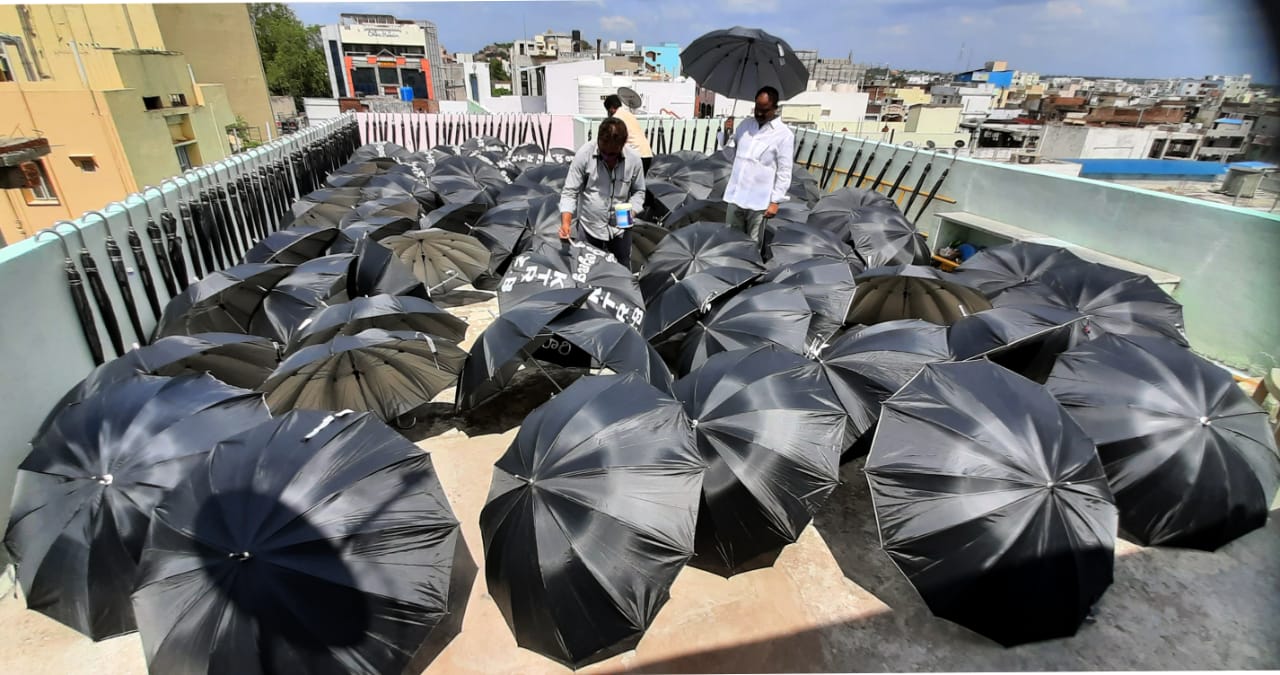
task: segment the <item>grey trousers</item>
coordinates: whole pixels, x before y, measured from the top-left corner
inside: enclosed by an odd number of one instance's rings
[[[726,224],[743,232],[755,241],[763,250],[764,220],[764,210],[749,210],[743,209],[732,203],[727,203],[726,214]]]

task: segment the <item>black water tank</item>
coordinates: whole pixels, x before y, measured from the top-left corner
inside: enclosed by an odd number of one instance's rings
[[[573,45],[572,50],[575,53],[579,53],[581,50],[580,41],[581,43],[581,31],[576,29],[571,31],[571,36]]]

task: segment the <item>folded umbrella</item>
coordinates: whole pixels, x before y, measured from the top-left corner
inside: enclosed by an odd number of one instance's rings
[[[506,453],[495,464],[490,492],[481,516],[488,588],[519,645],[573,668],[634,648],[668,598],[671,585],[694,551],[694,534],[704,465],[679,404],[632,374],[583,378],[529,415]]]
[[[191,285],[167,304],[157,326],[156,337],[185,334],[189,335],[208,332],[231,332],[248,334],[251,317],[258,312],[264,298],[277,283],[291,273],[293,266],[255,263],[241,265],[213,272]]]
[[[417,650],[430,655],[450,637],[442,626],[464,609],[452,600],[469,592],[464,577],[465,544],[428,454],[370,416],[300,410],[266,422],[214,447],[205,461],[160,503],[143,555],[133,601],[150,672],[211,672],[233,673],[306,672],[394,673],[405,670]]]
[[[398,256],[401,262],[411,267],[414,275],[433,293],[443,293],[473,282],[489,270],[490,251],[476,238],[443,230],[428,229],[411,231],[384,239],[380,242]]]
[[[1093,442],[1043,388],[992,363],[973,362],[930,365],[885,403],[866,468],[883,547],[935,613],[1007,646],[1073,635],[1112,580],[1117,511]]]
[[[726,576],[770,565],[784,546],[795,541],[839,482],[839,457],[846,418],[825,378],[808,360],[775,346],[718,353],[691,374],[677,381],[674,390],[692,424],[699,452],[708,464],[698,518],[695,566]]]
[[[374,328],[352,335],[337,335],[328,342],[301,348],[285,359],[262,386],[268,405],[275,414],[301,409],[372,411],[384,420],[392,420],[430,402],[438,393],[455,384],[467,355],[451,341],[419,332],[391,331]]]
[[[166,491],[187,476],[216,442],[269,418],[260,394],[226,385],[208,376],[158,377],[136,374],[107,384],[57,414],[47,428],[32,441],[32,451],[20,464],[12,509],[4,541],[12,557],[28,606],[96,640],[130,632],[137,628],[129,598],[151,513]]]
[[[720,352],[759,347],[771,343],[798,354],[805,352],[807,331],[812,313],[799,288],[770,284],[761,284],[747,289],[731,297],[717,308],[707,317],[696,322],[684,339],[679,358],[679,372],[687,374],[699,367],[711,357]]]
[[[1119,508],[1121,529],[1141,544],[1189,547],[1211,551],[1265,524],[1280,483],[1280,460],[1266,413],[1241,390],[1229,372],[1162,338],[1145,336],[1102,336],[1061,354],[1045,386],[1094,442]]]
[[[757,272],[764,271],[758,245],[743,233],[720,222],[699,222],[682,228],[667,235],[649,257],[639,281],[641,292],[646,300],[652,300],[685,276],[714,267],[731,266]]]
[[[964,316],[992,307],[985,297],[975,290],[950,280],[945,274],[930,267],[911,265],[902,265],[870,269],[856,277],[857,289],[849,318],[850,323],[872,324],[898,319],[921,319],[942,325],[951,325]]]

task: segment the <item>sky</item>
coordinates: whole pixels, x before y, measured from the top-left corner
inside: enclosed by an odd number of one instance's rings
[[[386,13],[405,19],[427,19],[437,24],[442,45],[451,52],[471,52],[493,42],[505,42],[551,29],[564,32],[577,28],[587,40],[633,39],[642,44],[672,42],[685,45],[706,31],[738,25],[760,28],[783,38],[795,49],[818,49],[823,56],[851,56],[860,63],[949,72],[981,67],[988,60],[1006,60],[1012,69],[1051,74],[1158,78],[1250,73],[1257,82],[1280,84],[1280,69],[1251,0],[581,0],[526,0],[501,2],[287,3],[306,24],[336,23],[339,13]]]

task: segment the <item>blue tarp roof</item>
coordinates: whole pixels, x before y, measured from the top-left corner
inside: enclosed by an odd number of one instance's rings
[[[1240,119],[1228,118],[1220,118],[1215,120],[1215,123],[1224,123],[1240,125],[1244,122]]]
[[[1225,173],[1227,167],[1221,163],[1181,160],[1139,159],[1089,159],[1079,158],[1064,160],[1081,164],[1081,176],[1098,175],[1147,175],[1170,176],[1212,176]]]

